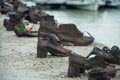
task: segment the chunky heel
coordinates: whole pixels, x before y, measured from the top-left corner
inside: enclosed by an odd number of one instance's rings
[[[72,63],[74,64],[69,64],[68,73],[68,77],[80,77],[80,70],[79,72],[80,67],[76,64]]]
[[[46,48],[39,46],[37,46],[37,58],[43,58],[47,57],[47,52]]]

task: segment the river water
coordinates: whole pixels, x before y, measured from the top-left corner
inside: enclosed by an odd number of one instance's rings
[[[46,10],[47,13],[55,16],[55,19],[58,20],[59,23],[73,23],[77,26],[79,30],[83,32],[83,31],[87,31],[92,34],[95,38],[95,40],[100,42],[104,44],[109,47],[113,47],[111,46],[116,45],[120,47],[120,9],[112,8],[105,8],[107,9],[103,8],[105,9],[101,9],[97,11],[90,11],[78,10],[70,9],[66,10],[68,9],[60,10]]]

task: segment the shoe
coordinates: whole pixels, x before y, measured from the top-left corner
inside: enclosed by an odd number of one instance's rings
[[[58,36],[61,41],[62,42],[71,43],[75,46],[86,46],[92,44],[94,42],[94,38],[87,32],[90,37],[85,36],[82,32],[77,29],[76,25],[72,24],[62,24],[60,25],[59,26],[59,36]]]
[[[106,46],[104,47],[102,48],[104,49],[97,48],[99,47],[94,47],[92,51],[91,50],[90,54],[87,54],[89,55],[85,58],[89,58],[88,59],[92,57],[98,56],[105,60],[107,63],[113,63],[116,59],[111,55],[112,54],[107,52],[110,52],[108,48]]]
[[[3,24],[4,22],[3,26],[7,29],[5,30],[12,31],[13,31],[15,26],[16,25],[20,23],[21,23],[21,21],[20,14],[15,12],[11,12],[7,15],[9,15],[9,19],[4,19],[4,20]]]
[[[82,56],[75,53],[71,53],[71,55],[69,57],[69,62],[68,73],[68,77],[80,77],[81,73],[80,73],[82,68],[83,71],[84,69],[84,71],[89,69],[93,67],[90,65],[89,66],[89,62],[88,59]]]
[[[14,30],[15,34],[19,37],[38,37],[38,34],[36,33],[29,32],[21,29],[16,26],[15,26]]]
[[[37,51],[37,57],[39,58],[43,58],[47,57],[47,52],[50,52],[52,55],[60,57],[64,57],[69,56],[69,55],[71,52],[71,50],[65,49],[59,42],[56,38],[55,35],[50,34],[48,35],[42,35],[44,36],[40,35],[42,36],[38,38]]]

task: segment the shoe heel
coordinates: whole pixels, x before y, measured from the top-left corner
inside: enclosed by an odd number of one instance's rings
[[[43,47],[39,46],[37,46],[37,58],[43,58],[47,57],[47,49]]]

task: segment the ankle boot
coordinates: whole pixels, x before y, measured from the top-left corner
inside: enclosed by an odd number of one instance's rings
[[[54,35],[45,35],[44,33],[43,37],[41,34],[41,37],[38,38],[37,53],[38,57],[42,58],[46,57],[47,53],[48,52],[49,52],[55,56],[62,57],[69,56],[69,55],[71,51],[71,50],[66,49],[62,46],[61,45]]]
[[[75,53],[71,53],[71,55],[69,57],[69,64],[68,73],[68,77],[80,77],[80,69],[86,70],[87,69],[91,68],[90,64],[89,66],[89,60],[88,62],[87,58],[84,57]]]
[[[40,27],[38,31],[38,37],[39,35],[38,39],[39,41],[39,36],[40,38],[42,34],[48,34],[46,35],[52,34],[56,34],[54,35],[58,34],[57,27],[55,25],[54,20],[54,16],[42,16],[40,22]]]
[[[54,20],[54,16],[42,16],[41,19],[40,23],[40,27],[38,31],[38,47],[40,46],[42,46],[43,48],[43,44],[45,49],[46,47],[45,51],[46,50],[52,54],[52,55],[57,56],[62,56],[60,57],[64,56],[68,56],[71,51],[72,50],[68,50],[66,49],[61,45],[59,40],[56,35],[58,32],[55,25]],[[37,54],[39,54],[37,55],[42,54],[41,51],[41,47],[40,47],[40,51],[39,52],[39,47],[37,51],[38,51]],[[43,43],[48,43],[46,44]],[[43,51],[44,53],[44,50]]]

